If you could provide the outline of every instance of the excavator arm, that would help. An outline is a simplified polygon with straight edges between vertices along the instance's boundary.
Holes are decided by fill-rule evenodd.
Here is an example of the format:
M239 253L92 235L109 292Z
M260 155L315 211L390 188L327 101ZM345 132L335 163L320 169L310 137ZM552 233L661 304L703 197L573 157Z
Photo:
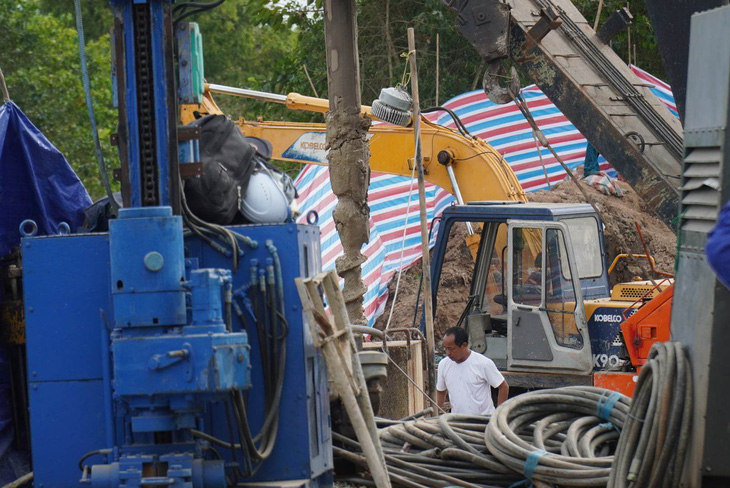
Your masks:
M528 75L589 141L613 166L663 221L673 228L672 219L677 216L683 149L682 127L680 123L630 70L608 44L612 36L627 26L631 19L630 13L620 10L596 32L569 0L441 0L447 7L455 11L457 28L487 62L485 89L489 98L498 103L510 102L515 93L496 82L502 59L509 58Z
M449 191L461 202L492 200L517 201L527 201L525 194L516 176L501 154L481 139L466 136L456 131L436 125L422 117L421 132L425 179ZM264 139L272 143L272 159L276 160L315 164L327 164L326 129L324 123L299 123L266 121L256 122L240 119L237 123L244 135ZM370 167L372 171L410 177L413 173L414 139L412 128L381 124L372 125L369 132L370 152ZM304 110L316 112L326 112L328 108L327 100L292 94L286 96L262 93L257 94L247 90L246 96L286 104L291 110ZM184 124L194 121L194 111L202 114L221 113L211 94L212 90L234 95L233 89L216 85L208 85L201 104L183 105L181 117ZM370 107L363 106L363 113L369 114Z

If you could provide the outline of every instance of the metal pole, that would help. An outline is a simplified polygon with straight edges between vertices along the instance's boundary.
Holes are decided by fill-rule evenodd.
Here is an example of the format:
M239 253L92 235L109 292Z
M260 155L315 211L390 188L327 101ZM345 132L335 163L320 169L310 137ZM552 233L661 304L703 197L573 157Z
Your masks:
M207 84L206 87L210 93L216 93L237 96L276 103L287 104L287 96L285 95L276 94L254 90L239 88L216 84Z
M456 198L459 205L464 205L465 203L460 190L457 179L456 179L452 164L446 165L447 173L451 183L454 194ZM467 231L468 235L474 234L473 228L470 222L466 222Z
M408 27L408 45L410 62L411 84L413 103L413 112L415 147L415 160L418 180L421 234L422 244L422 269L424 293L426 334L428 358L427 367L429 383L428 388L430 397L434 398L435 378L433 367L433 361L435 345L434 340L433 310L431 286L429 246L425 191L425 182L421 148L420 127L420 108L414 29Z

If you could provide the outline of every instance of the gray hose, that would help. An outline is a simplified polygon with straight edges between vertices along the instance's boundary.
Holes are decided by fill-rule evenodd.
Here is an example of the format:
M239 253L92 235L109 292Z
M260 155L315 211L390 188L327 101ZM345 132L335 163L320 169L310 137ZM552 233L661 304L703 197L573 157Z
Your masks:
M679 342L654 343L649 354L649 359L640 372L632 405L618 444L616 458L607 483L610 488L650 486L675 487L679 486L690 434L693 399L690 365Z
M601 432L623 426L629 410L630 400L626 397L597 388L580 386L530 392L511 399L499 406L492 416L485 433L485 442L491 454L507 467L519 473L523 473L528 480L565 486L605 486L611 469L612 456L596 457L594 451L602 449L602 445L595 442ZM579 448L581 438L591 432L588 450ZM592 431L596 426L607 421L611 423L603 429ZM555 448L559 439L561 443L559 453ZM611 437L602 437L603 442L609 442ZM546 452L545 446L551 448L552 452ZM597 413L605 417L600 420ZM611 406L607 403L610 397Z
M607 485L611 488L629 488L647 486L678 487L690 435L691 395L691 374L688 363L679 344L656 344L639 376L633 401L620 394L599 388L580 386L530 392L511 399L499 406L491 417L448 414L436 418L394 422L379 431L393 483L400 486L431 487L457 486L508 487L525 479L534 486L586 487ZM348 450L346 455L339 446L334 454L353 460L361 458L359 444L336 435L333 439Z
M384 450L384 455L390 473L398 475L399 479L391 476L391 480L394 485L409 486L445 487L449 486L472 487L506 487L520 481L521 477L500 463L486 451L483 441L483 433L490 417L461 415L448 415L441 419L433 418L397 422L380 429L379 434ZM333 433L333 439L338 446L334 454L359 464L353 456L361 456L359 446L356 441ZM460 444L476 450L476 455L458 446L449 438L449 434L459 440ZM344 455L343 450L347 450L348 454Z

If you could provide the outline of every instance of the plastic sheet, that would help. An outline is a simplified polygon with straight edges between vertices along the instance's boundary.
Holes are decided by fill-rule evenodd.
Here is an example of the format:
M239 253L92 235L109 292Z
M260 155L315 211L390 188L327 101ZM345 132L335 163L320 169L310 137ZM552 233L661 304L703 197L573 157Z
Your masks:
M0 106L0 256L5 255L20 242L19 224L26 219L32 219L38 224L38 235L53 235L59 233L59 225L64 222L68 224L72 233L83 224L84 215L83 210L91 204L91 200L85 188L64 157L12 101Z

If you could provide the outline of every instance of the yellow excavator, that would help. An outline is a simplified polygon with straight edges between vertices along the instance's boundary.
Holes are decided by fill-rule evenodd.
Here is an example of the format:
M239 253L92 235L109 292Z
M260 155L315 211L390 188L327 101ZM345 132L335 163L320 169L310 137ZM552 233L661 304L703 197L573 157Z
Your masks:
M422 152L426 180L452 193L460 204L478 200L527 201L526 195L512 169L499 152L479 138L464 136L457 131L437 125L422 116L421 121ZM325 124L246 120L242 118L237 123L244 135L264 139L272 143L272 159L300 163L327 164L326 155ZM410 177L413 170L414 140L412 128L383 124L374 124L369 131L370 163L371 171ZM186 124L194 120L196 111L200 115L222 113L212 97L213 92L285 104L289 109L325 113L329 108L328 100L304 96L296 93L291 93L285 96L212 84L206 84L202 103L182 105L181 122ZM362 112L371 116L370 107L362 106Z
M438 292L439 278L451 226L462 221L471 231L466 239L475 261L472 289L465 301L464 324L469 333L472 348L491 357L517 387L530 389L576 384L593 384L632 394L636 372L643 362L635 353L638 348L647 349L655 340L668 340L668 324L647 325L648 336L636 328L622 332L621 325L643 301L654 297L671 285L668 281L656 286L650 282L625 283L609 289L602 225L589 204L530 204L514 172L501 155L485 141L435 124L422 116L421 138L426 180L452 192L460 205L446 210L434 251L432 265L434 299ZM266 140L272 145L272 160L326 165L326 129L324 123L298 123L239 119L237 123L244 135ZM412 128L376 123L369 130L371 171L410 177L413 173L414 138ZM297 94L279 95L206 83L201 103L182 106L181 122L185 124L202 115L223 113L213 99L212 93L235 95L284 104L290 109L324 113L329 109L329 101ZM362 106L362 112L370 116L372 107Z

